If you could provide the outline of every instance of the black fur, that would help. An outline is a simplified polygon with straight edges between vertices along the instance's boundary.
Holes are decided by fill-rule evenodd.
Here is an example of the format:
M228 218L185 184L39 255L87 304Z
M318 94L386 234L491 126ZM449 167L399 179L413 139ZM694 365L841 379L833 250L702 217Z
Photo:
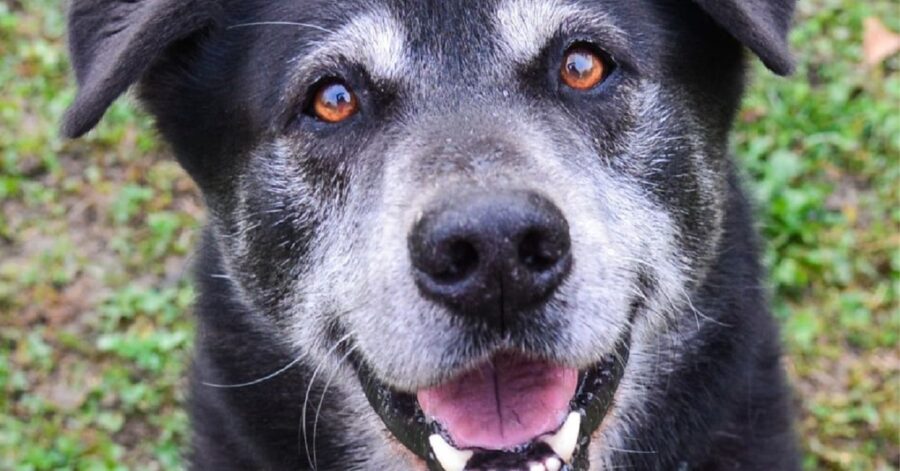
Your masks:
M694 0L705 10L727 31L758 55L769 68L780 75L790 74L794 67L789 50L787 35L791 22L794 6L794 1L747 0L739 2L712 0Z
M70 15L70 49L80 91L63 124L63 134L74 138L91 130L114 100L133 85L181 163L203 190L215 222L204 234L196 274L200 294L196 309L198 332L191 381L190 409L194 433L189 458L195 470L253 469L288 470L309 469L300 428L307 385L317 365L304 362L259 386L227 389L207 387L201 383L234 384L265 376L296 356L282 335L281 297L303 273L303 266L319 233L322 208L277 198L251 151L289 131L306 137L316 133L293 120L305 98L293 97L291 60L318 36L316 28L232 28L228 26L267 21L292 21L337 31L348 12L365 11L374 1L174 0L73 0ZM704 275L691 289L694 307L712 318L677 354L676 368L661 371L630 436L629 452L614 454L613 463L624 468L663 470L798 470L787 388L780 363L777 328L768 312L750 208L726 153L727 137L744 88L746 46L777 74L789 74L793 66L786 41L794 0L643 0L628 2L585 0L577 3L605 10L635 41L618 55L631 73L658 76L661 83L678 91L705 131L700 144L726 183L720 195L705 195L694 162L674 157L646 178L647 190L664 207L671 208L682 235L678 247ZM407 103L393 84L365 84L368 115L339 142L310 139L301 148L317 158L305 160L304 181L327 201L343 201L354 174L380 174L382 164L348 159L364 146L383 148L398 128L381 123L401 123L430 105L451 110L472 97L452 94L472 86L462 78L435 92L434 103ZM465 2L396 0L389 2L413 31L413 47L427 52L433 31L451 31L438 39L450 53L441 73L460 76L484 47L477 8L467 11ZM371 445L371 435L353 435L355 424L345 418L319 421L316 448L320 470L358 469ZM610 152L636 117L607 118L626 108L625 95L602 101L574 97L562 104L586 131L601 138L598 153ZM250 186L251 208L290 209L305 225L289 224L260 212L244 236L263 251L237 258L248 278L224 280L231 247L214 234L238 234L239 176ZM557 105L543 87L544 73L524 70L522 88L534 107ZM692 147L676 122L670 131L673 150ZM305 406L307 427L315 426L317 400ZM723 200L724 220L716 227L713 199ZM653 273L642 273L644 291L657 289ZM336 321L327 343L333 344L345 327ZM258 299L236 288L237 283L261 293ZM310 389L313 399L324 394L321 381ZM720 227L723 234L713 249L709 238ZM433 131L436 137L454 129L453 124ZM421 175L426 180L440 162ZM281 264L293 267L284 271L271 268Z

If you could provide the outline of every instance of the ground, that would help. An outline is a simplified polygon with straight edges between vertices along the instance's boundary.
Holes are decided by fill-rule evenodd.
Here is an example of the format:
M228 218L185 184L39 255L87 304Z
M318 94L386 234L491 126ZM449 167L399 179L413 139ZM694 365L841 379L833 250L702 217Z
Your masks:
M157 140L149 120L125 100L114 106L101 126L84 141L62 141L57 132L60 115L74 95L63 44L63 8L59 0L0 0L0 470L182 469L180 451L187 438L183 375L189 359L192 325L188 314L193 296L188 268L204 214L196 189ZM795 387L807 470L896 470L900 465L900 368L898 295L900 274L900 57L864 61L871 51L863 47L864 30L882 22L889 30L900 31L900 6L893 1L803 0L792 41L801 65L792 79L775 78L756 65L756 81L741 113L733 145L758 203L759 228L766 238L771 294L778 318L782 321L789 373Z

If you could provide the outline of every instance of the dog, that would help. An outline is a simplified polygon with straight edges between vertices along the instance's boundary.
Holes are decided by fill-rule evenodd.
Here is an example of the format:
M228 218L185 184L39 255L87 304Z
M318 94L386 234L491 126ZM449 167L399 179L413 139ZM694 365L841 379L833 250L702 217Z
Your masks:
M179 161L199 187L210 212L196 263L197 337L190 378L191 445L185 455L192 469L213 470L699 470L799 470L788 387L781 363L778 329L768 310L751 208L728 150L728 136L744 90L749 50L776 74L790 74L793 64L786 38L795 6L790 0L71 0L68 39L79 92L63 120L62 132L73 139L94 128L112 102L132 87Z

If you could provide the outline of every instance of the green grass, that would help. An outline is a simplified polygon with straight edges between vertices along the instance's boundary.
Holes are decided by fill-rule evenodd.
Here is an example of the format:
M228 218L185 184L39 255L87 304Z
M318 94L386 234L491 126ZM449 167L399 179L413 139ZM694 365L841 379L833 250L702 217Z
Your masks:
M59 117L74 95L63 44L63 16L58 0L0 1L0 400L0 469L33 470L181 469L179 451L186 440L187 422L182 406L192 327L187 313L194 295L186 271L203 213L195 188L157 141L148 120L125 101L115 105L99 128L83 141L67 142L57 136ZM796 76L788 79L773 77L757 65L757 80L741 114L734 144L758 203L760 229L768 241L766 256L776 314L782 321L790 371L797 393L807 470L894 470L900 468L900 373L898 292L900 281L900 57L872 69L861 66L862 19L875 15L900 32L898 8L894 1L805 0L792 39L801 65Z

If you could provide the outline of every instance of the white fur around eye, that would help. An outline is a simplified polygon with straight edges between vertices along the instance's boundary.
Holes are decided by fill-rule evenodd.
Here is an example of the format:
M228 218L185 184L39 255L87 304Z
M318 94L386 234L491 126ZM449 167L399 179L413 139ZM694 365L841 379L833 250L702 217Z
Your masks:
M406 29L388 10L377 10L368 14L353 18L346 25L322 39L316 48L302 58L300 64L299 76L305 76L309 70L319 64L327 63L341 57L365 67L369 74L380 80L396 82L403 82L410 69L406 40Z
M534 59L555 35L567 29L584 26L601 29L617 36L625 36L623 32L608 18L601 12L586 9L575 4L560 0L504 0L495 13L495 27L498 33L501 51L515 62L526 63Z

